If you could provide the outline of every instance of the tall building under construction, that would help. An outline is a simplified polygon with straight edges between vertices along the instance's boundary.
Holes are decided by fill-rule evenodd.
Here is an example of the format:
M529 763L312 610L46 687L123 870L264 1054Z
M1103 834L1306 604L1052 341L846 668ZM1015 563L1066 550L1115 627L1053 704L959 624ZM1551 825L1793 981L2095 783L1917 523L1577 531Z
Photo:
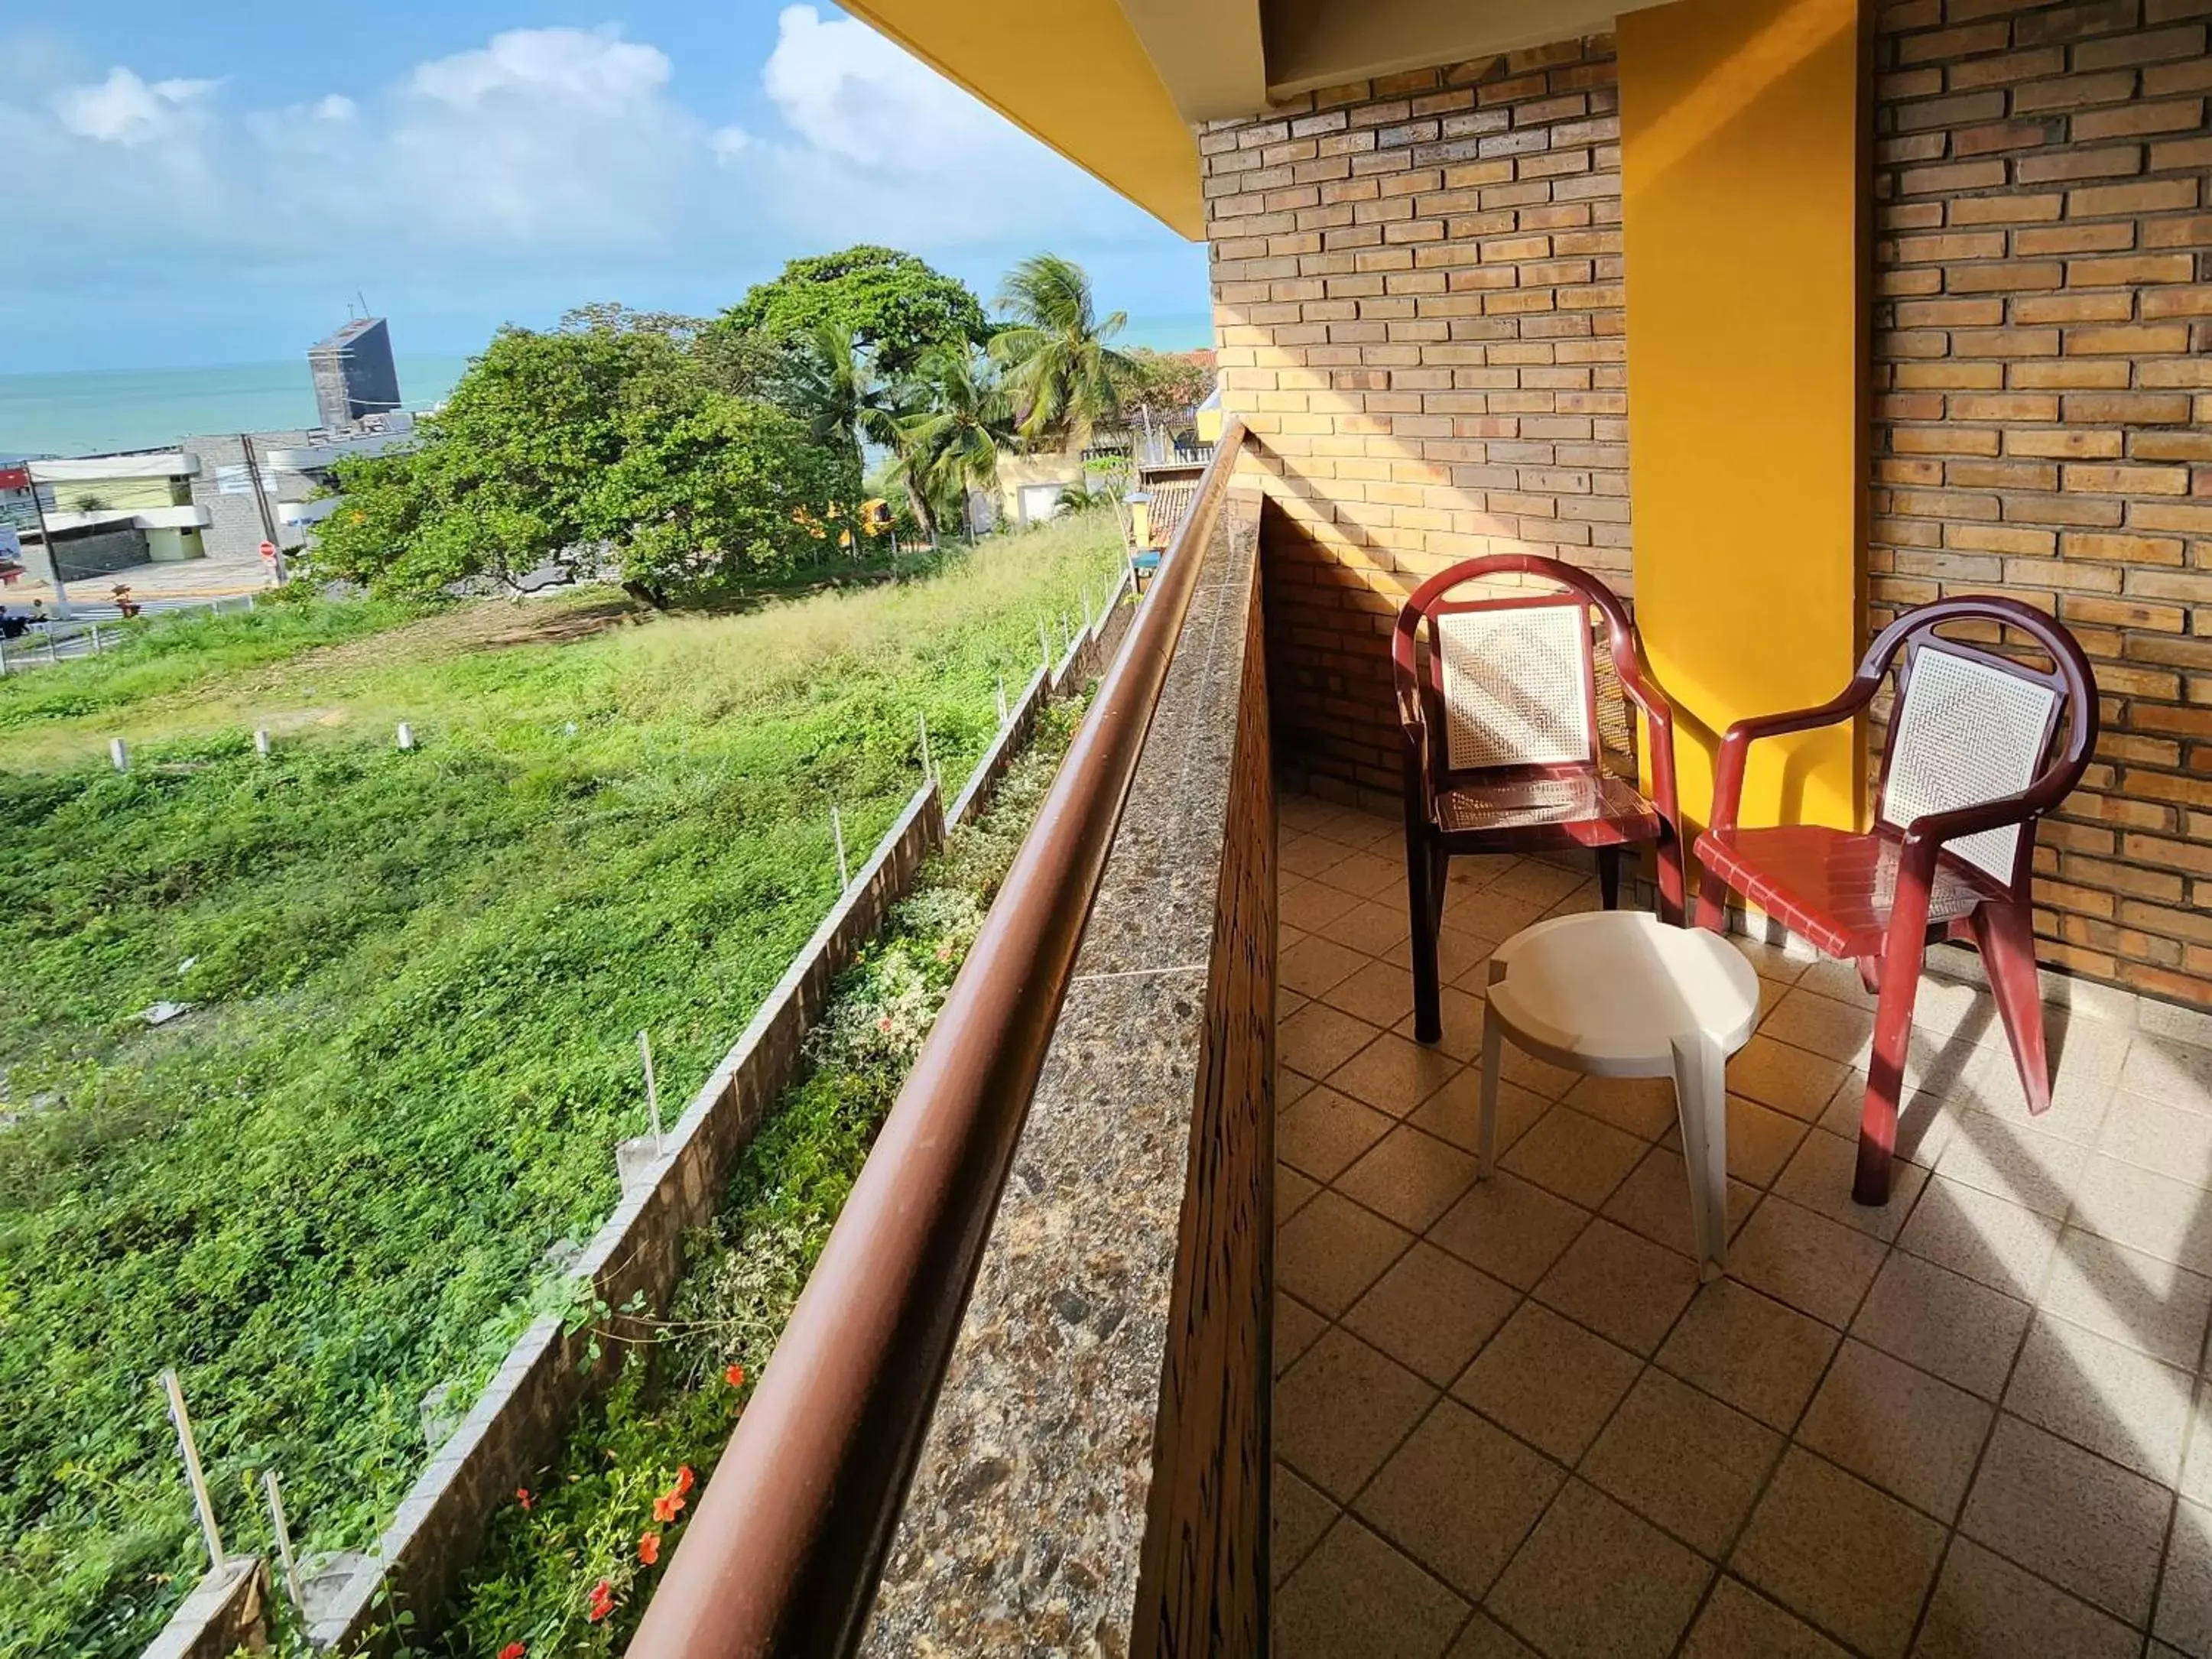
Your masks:
M308 356L321 427L334 430L351 426L368 416L388 413L400 409L400 393L386 321L380 317L364 317L354 319L309 350Z

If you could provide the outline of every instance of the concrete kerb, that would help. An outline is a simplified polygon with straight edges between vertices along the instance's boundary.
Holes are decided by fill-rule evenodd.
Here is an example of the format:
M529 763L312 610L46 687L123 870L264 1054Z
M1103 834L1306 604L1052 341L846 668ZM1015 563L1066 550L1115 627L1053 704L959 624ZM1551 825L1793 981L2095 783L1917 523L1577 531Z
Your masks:
M210 1568L144 1653L143 1659L228 1659L239 1648L265 1641L264 1613L268 1587L264 1561L257 1556L230 1556L220 1568Z
M405 1607L422 1615L445 1604L478 1551L491 1516L550 1457L577 1404L618 1372L627 1335L622 1308L637 1296L657 1312L681 1278L683 1234L710 1219L762 1117L797 1074L804 1037L824 1011L833 983L910 886L924 858L980 809L1034 731L1042 702L1118 647L1129 623L1126 574L1105 613L1078 637L1054 673L1039 669L948 813L934 780L915 794L667 1135L663 1154L638 1176L572 1269L612 1338L592 1359L591 1329L546 1313L528 1326L453 1434L434 1454L369 1554L315 1614L308 1634L316 1647L375 1653L392 1645L391 1613Z

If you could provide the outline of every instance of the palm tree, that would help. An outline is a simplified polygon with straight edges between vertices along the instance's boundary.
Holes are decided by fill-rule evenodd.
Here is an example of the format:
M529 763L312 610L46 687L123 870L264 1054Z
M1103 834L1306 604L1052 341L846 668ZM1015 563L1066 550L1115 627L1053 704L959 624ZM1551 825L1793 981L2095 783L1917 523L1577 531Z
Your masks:
M917 367L923 408L900 422L895 475L904 484L925 526L936 537L938 507L954 501L963 502L968 489L995 487L1000 452L1015 442L1018 435L1010 403L996 374L965 343L947 343L927 352Z
M807 422L814 441L846 451L858 469L863 465L863 443L895 447L901 419L913 412L897 388L878 379L871 355L858 344L853 331L829 322L818 324L792 357L784 402Z
M1127 361L1107 343L1127 325L1123 312L1097 319L1089 276L1079 264L1048 252L1024 260L1006 275L996 305L1011 321L991 339L990 356L1005 368L1004 386L1018 412L1019 435L1031 443L1053 437L1078 448L1087 442L1094 427L1120 410L1113 373Z

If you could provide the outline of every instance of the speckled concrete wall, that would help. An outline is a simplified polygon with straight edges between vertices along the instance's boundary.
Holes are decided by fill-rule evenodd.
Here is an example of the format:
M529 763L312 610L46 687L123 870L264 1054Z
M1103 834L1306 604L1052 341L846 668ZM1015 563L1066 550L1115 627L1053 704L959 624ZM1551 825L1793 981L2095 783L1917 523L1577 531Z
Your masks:
M1214 1645L1211 1625L1255 1634L1263 1628L1267 1235L1265 1226L1273 942L1272 822L1256 596L1257 496L1232 493L1214 523L1191 603L892 1549L863 1650L870 1655L1244 1651L1244 1635Z

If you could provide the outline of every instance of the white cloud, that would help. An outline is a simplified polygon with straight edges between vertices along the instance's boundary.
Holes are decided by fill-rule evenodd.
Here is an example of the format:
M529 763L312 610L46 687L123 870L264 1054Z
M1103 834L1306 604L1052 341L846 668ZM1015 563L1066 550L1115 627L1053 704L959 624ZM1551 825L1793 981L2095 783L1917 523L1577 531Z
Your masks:
M118 66L100 83L66 87L54 98L54 108L63 125L71 133L101 143L136 147L173 131L182 108L214 88L212 81L168 79L149 84L130 69Z
M657 94L670 80L672 64L656 47L624 41L612 26L591 30L559 27L507 31L494 37L487 47L419 65L410 78L411 90L459 109L474 109L490 100L505 97L608 113L619 112Z
M1150 221L866 26L802 4L787 7L756 85L678 98L668 54L610 27L515 29L411 68L382 88L350 95L300 82L315 59L295 59L283 85L166 79L119 65L98 82L41 66L47 83L0 85L0 154L9 157L23 211L56 257L0 268L0 310L28 317L11 295L41 294L57 313L97 291L106 309L165 316L247 283L340 294L404 282L498 314L514 295L562 292L572 302L613 293L627 271L664 272L708 290L805 253L866 240L908 246L958 268L1055 245L1105 258L1116 247L1167 246Z
M794 134L824 155L840 157L866 169L906 173L933 172L951 160L978 160L978 153L1005 149L1010 137L1028 149L1035 146L989 110L866 24L854 19L823 20L811 5L797 4L781 11L776 46L763 70L763 86Z

